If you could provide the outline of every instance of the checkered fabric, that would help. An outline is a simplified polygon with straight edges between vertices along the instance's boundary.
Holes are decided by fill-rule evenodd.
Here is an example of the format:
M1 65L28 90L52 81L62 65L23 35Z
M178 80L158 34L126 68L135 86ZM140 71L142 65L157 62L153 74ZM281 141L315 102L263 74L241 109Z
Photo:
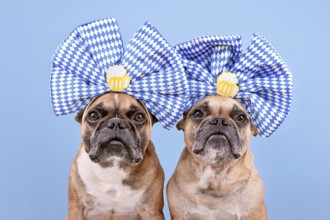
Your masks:
M188 83L190 88L190 94L186 106L186 110L191 108L194 104L207 95L216 95L216 81L218 76L223 72L230 72L235 73L238 79L239 92L234 98L239 100L245 107L261 137L268 137L275 131L284 120L289 112L292 98L293 83L291 73L286 65L279 55L270 44L270 43L258 34L254 34L251 43L244 53L241 49L242 44L240 36L215 36L203 37L177 45L175 48L182 57L187 74Z
M120 32L117 23L115 19L104 19L82 25L76 28L58 48L53 58L53 62L50 85L53 108L56 115L61 115L79 111L88 105L95 97L110 91L106 81L106 69L112 66L120 64L124 66L128 73L131 79L130 86L122 91L141 101L146 107L161 123L167 129L171 128L180 118L185 106L186 98L188 87L183 65L181 60L176 52L150 23L145 23L139 31L133 37L128 44L126 52L124 50Z

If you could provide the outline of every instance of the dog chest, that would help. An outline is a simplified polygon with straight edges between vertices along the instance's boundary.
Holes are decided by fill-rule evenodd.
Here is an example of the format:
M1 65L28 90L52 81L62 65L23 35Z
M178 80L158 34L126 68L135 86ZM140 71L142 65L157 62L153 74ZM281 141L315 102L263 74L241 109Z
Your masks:
M225 195L216 195L221 194L222 188L222 184L226 184L227 179L225 173L215 173L215 171L209 167L206 167L201 174L199 179L196 183L191 183L190 190L193 190L188 194L195 195L195 202L191 204L191 206L187 208L190 217L192 218L197 217L195 218L207 217L207 219L239 219L247 213L250 208L250 204L249 204L251 196L249 191L244 188L237 192L233 192Z
M115 162L113 167L104 168L93 162L90 159L84 150L77 159L77 166L79 175L81 179L85 186L86 199L85 204L94 214L104 213L113 210L116 212L134 212L135 207L139 203L141 199L143 194L143 190L133 190L128 186L123 185L123 181L127 176L123 169L120 169Z

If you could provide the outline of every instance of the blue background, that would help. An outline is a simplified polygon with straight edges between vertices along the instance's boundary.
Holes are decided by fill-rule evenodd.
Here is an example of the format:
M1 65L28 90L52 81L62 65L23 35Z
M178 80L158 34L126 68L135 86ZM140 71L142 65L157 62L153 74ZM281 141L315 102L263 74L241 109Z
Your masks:
M253 138L251 145L257 167L265 184L265 199L270 219L330 219L330 146L329 142L330 130L330 85L329 59L330 43L330 8L329 1L249 0L222 1L216 0L185 1L175 0L148 0L88 1L84 0L32 1L15 0L7 1L1 0L0 7L0 88L1 101L0 114L1 118L0 127L0 219L11 220L63 219L67 212L67 191L69 168L81 141L79 125L74 121L74 114L66 116L57 117L53 114L49 96L49 82L52 55L56 48L76 26L90 21L108 17L117 17L125 45L145 21L151 21L172 45L203 35L216 34L237 34L242 36L245 48L248 44L252 33L257 32L269 40L289 66L294 76L294 96L291 111L287 119L270 138ZM183 133L176 130L166 131L158 124L154 127L152 137L165 172L167 182L173 171L184 146ZM167 220L169 215L166 202L164 210Z

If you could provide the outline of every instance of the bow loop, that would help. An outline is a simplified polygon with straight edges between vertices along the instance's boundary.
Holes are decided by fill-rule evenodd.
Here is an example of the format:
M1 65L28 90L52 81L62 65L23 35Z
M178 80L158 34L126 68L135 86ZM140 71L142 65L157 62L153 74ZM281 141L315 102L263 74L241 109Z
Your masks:
M53 65L51 79L51 96L54 110L57 115L66 114L80 110L87 106L95 97L111 91L119 91L128 94L141 101L152 114L161 122L164 127L168 129L174 125L180 118L185 104L185 97L188 89L185 72L181 60L176 52L150 23L145 23L142 28L138 31L130 41L126 53L124 50L118 26L115 19L104 19L80 26L73 31L70 35L58 48L53 58Z
M237 74L239 81L240 92L236 97L244 103L246 108L250 110L253 123L255 124L261 136L268 137L276 130L286 117L290 108L292 96L292 89L293 85L292 80L292 75L287 66L279 55L266 39L257 34L253 34L251 43L234 66L231 71ZM246 95L250 93L256 94L252 96ZM244 102L247 98L251 102ZM258 112L258 114L252 114L252 112Z

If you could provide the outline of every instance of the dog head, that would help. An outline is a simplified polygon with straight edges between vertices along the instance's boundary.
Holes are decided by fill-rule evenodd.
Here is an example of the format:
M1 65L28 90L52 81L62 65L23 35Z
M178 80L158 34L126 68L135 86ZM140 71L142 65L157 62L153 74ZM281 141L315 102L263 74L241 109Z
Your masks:
M76 119L81 125L81 132L83 141L83 145L90 158L93 162L98 163L103 166L111 166L115 159L119 159L121 163L132 165L137 164L143 160L145 153L150 141L151 129L152 124L156 121L154 117L149 117L151 115L139 101L128 95L121 93L107 93L97 98L85 109L81 111L77 114Z
M184 118L177 124L177 128L185 131L185 141L188 151L196 158L208 164L217 165L227 164L238 159L244 154L248 147L251 134L256 135L257 132L246 112L245 108L236 100L228 97L214 96L208 96L197 103L188 111L184 113Z

